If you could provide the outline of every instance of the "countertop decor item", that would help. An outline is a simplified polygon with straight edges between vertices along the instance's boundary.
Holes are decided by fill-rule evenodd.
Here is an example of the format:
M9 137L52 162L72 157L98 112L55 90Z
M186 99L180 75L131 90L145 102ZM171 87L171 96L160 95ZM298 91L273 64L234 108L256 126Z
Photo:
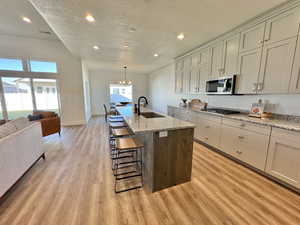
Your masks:
M207 105L209 105L205 102L203 102L199 99L192 99L189 105L191 106L189 107L199 110L205 110L207 109Z
M263 113L264 113L265 105L266 104L263 104L261 99L257 102L259 103L253 103L251 109L249 116L252 117L261 118Z
M181 101L180 106L183 107L187 107L187 99L182 98Z

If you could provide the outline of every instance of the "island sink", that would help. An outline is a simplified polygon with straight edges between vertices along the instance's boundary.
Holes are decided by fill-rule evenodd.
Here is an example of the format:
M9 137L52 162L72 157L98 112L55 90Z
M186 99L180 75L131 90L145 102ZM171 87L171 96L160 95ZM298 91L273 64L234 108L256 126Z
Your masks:
M139 114L146 118L161 118L165 117L161 115L153 112L143 112Z

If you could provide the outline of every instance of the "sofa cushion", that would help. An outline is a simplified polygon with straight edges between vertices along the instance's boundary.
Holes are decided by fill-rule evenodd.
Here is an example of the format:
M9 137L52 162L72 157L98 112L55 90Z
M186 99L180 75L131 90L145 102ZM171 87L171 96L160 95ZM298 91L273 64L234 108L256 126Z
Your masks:
M0 138L3 138L17 131L17 127L15 125L13 121L12 121L5 123L6 124L0 126Z
M12 121L11 121L15 126L17 130L19 130L23 129L28 126L30 125L30 123L28 119L24 117L21 117L16 119Z
M34 121L39 120L43 118L42 114L38 114L34 115L28 115L28 120L30 121Z

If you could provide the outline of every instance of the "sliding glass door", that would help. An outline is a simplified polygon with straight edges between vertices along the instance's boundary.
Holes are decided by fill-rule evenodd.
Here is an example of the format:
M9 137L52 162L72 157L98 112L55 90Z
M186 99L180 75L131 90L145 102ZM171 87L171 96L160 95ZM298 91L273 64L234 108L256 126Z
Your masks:
M33 105L30 80L29 78L2 77L2 83L5 102L8 118L10 120L15 119L19 117L26 117L33 112Z
M59 114L58 90L57 87L57 83L55 79L33 79L34 94L35 98L36 106L37 110L43 110L54 111Z

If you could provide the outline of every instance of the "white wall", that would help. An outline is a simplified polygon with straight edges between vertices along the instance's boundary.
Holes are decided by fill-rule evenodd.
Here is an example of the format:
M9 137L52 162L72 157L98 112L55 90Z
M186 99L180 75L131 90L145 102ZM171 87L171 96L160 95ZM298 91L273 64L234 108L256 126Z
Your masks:
M58 63L59 71L59 82L62 124L65 125L85 124L85 118L82 73L81 60L73 56L64 46L60 41L56 41L44 40L14 36L0 35L0 57L34 58L32 59L54 61Z
M91 111L91 107L90 90L90 84L89 71L86 65L82 62L82 76L83 84L84 98L85 114L85 118L86 122L88 122L92 115Z
M152 108L158 111L165 113L167 112L167 105L178 105L182 97L183 98L191 99L194 98L199 98L204 101L208 102L209 106L215 106L219 107L232 108L244 110L250 110L251 104L258 101L260 99L269 101L270 105L267 110L274 113L280 114L284 114L295 115L300 116L300 106L299 102L300 98L300 95L293 94L281 95L258 95L228 96L210 96L202 95L176 94L174 90L175 90L175 67L173 63L152 73L148 76L149 82L149 97L152 104Z
M98 70L91 70L90 73L91 95L92 111L92 115L97 115L104 114L103 104L109 104L110 99L109 88L109 84L113 82L117 82L123 79L123 71L118 72L114 71ZM133 85L133 101L136 102L139 96L148 96L148 79L147 75L130 73L128 70L127 75L127 79L132 81Z

